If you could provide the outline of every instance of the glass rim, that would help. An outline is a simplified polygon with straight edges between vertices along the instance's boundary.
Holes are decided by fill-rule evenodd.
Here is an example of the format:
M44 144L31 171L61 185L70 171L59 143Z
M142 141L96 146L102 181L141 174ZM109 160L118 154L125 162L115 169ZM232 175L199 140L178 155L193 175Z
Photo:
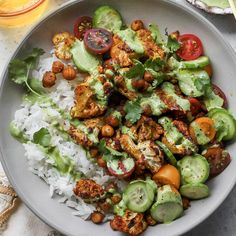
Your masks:
M22 10L17 11L8 13L0 13L0 17L9 17L18 16L26 13L31 11L32 10L33 10L47 0L38 0L38 1L26 8Z

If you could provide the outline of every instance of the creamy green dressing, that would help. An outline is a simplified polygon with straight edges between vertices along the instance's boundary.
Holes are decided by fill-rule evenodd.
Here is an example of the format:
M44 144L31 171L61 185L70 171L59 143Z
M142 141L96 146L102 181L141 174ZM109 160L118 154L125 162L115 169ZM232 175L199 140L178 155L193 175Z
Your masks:
M75 127L86 135L88 139L94 143L98 143L99 142L98 137L98 131L97 133L95 129L92 130L92 132L90 132L89 128L85 126L82 122L79 122L77 126Z
M142 97L140 101L140 105L143 109L147 106L149 105L151 108L153 116L154 115L158 116L162 114L163 110L167 108L167 107L163 101L161 100L159 96L154 93L149 97Z
M183 148L187 148L193 151L193 152L197 152L198 149L196 145L189 140L180 132L178 130L172 123L172 121L167 117L163 117L158 120L158 123L162 125L162 126L166 132L166 134L165 134L168 141L168 142L173 144L179 149Z
M211 94L204 98L203 101L208 111L209 111L214 108L218 108L223 106L224 102L224 100L219 96L212 91Z
M200 145L204 145L210 142L210 140L201 129L199 126L196 122L193 122L189 125L194 129L194 133L198 144Z
M196 83L199 81L200 81L206 85L206 84L210 84L210 79L207 73L203 70L179 70L177 74L177 78L179 82L179 86L181 90L184 94L188 96L199 97L203 95L205 91L203 90L204 89L200 90L196 87Z
M122 134L126 134L133 140L135 140L134 134L132 133L131 129L125 126L122 126L121 129Z
M183 109L185 111L189 111L190 109L190 103L188 99L185 99L181 97L176 94L174 85L168 82L164 82L166 83L163 83L161 87L164 92L168 95L174 98L175 101L177 105Z
M129 91L137 91L133 88L132 83L132 79L127 79L129 78L124 77L126 86Z
M231 7L230 6L228 0L202 0L200 1L211 7L218 7L223 9ZM236 5L236 0L234 0L234 1Z
M96 78L98 77L93 77L95 78L91 78L88 82L90 87L96 95L97 100L101 105L105 106L107 103L107 97L104 92L103 84Z
M126 28L128 29L118 31L117 34L122 40L123 41L134 51L139 54L143 54L144 52L144 48L141 41L138 38L136 32L131 29L132 28Z

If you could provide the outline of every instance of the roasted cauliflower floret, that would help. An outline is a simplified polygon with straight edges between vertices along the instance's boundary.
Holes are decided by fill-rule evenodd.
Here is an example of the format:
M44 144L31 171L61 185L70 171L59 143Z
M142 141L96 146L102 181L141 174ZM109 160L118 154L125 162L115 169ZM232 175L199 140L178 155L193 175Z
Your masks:
M75 188L73 190L75 195L81 198L86 201L93 202L95 202L103 198L105 198L104 197L106 193L102 186L98 184L93 180L89 179L80 179L76 184Z
M114 81L116 85L119 92L123 95L130 100L134 100L137 99L138 95L138 93L136 91L132 90L130 90L127 86L125 79L123 76L116 76L114 79Z
M162 59L163 58L165 54L163 49L158 46L154 41L149 30L145 29L141 29L136 31L138 37L142 43L144 47L145 55L146 56L153 59L160 58Z
M128 45L124 42L116 35L114 35L113 38L113 44L110 51L111 58L117 61L118 64L122 67L128 67L132 65L133 64L132 59L136 58L137 56L135 52L130 49Z
M86 148L93 146L97 143L95 141L99 142L98 141L98 135L104 123L104 121L103 117L98 117L100 118L95 118L84 120L83 123L84 128L87 129L88 134L83 131L85 130L82 130L73 126L70 127L69 132L70 136L79 144ZM92 139L91 137L92 135Z
M105 112L106 108L106 107L101 105L96 101L95 96L91 88L85 83L82 83L78 85L75 90L75 100L76 98L75 104L71 109L71 116L74 118L84 119L89 118L96 117L101 115Z
M137 213L129 211L131 210L126 210L126 211L123 217L116 215L114 218L110 223L111 228L116 231L120 231L126 233L130 235L138 235L145 231L147 227L148 226L143 214L141 213Z
M155 145L155 143L150 141L146 141L142 142L139 142L137 146L144 156L145 159L144 159L146 167L146 168L150 170L153 174L158 172L161 167L164 163L164 157L163 153L160 149L159 146Z
M159 139L160 135L163 134L163 128L158 124L151 118L150 117L142 116L139 120L135 126L138 137L138 141L141 142L146 140L150 140L154 141L158 139Z
M169 142L166 136L166 131L163 137L162 136L162 141L170 150L173 154L176 154L184 156L185 155L191 155L193 151L186 145L182 145L181 143L173 143ZM187 124L186 125L183 121L175 120L172 123L183 136L191 142L192 142L192 145L194 145L194 143L190 135ZM196 152L197 150L197 145L196 147Z
M146 166L145 165L144 156L141 151L137 148L137 146L134 142L130 137L129 135L123 134L120 139L120 143L123 150L129 154L129 155L135 159L136 169L136 170L138 173L142 173Z
M53 43L55 48L55 53L56 57L63 60L67 60L71 59L72 56L70 50L72 46L75 41L75 37L69 33L67 32L63 32L61 33L55 34L52 40Z
M72 126L71 126L68 132L71 137L75 140L77 144L79 144L86 148L90 147L94 145L94 142L90 140L86 134L82 131Z

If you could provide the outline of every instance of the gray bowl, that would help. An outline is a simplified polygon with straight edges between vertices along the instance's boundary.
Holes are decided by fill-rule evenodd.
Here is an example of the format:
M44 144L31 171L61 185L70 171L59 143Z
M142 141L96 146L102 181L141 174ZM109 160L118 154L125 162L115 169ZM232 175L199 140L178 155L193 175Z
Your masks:
M156 1L152 0L145 1L141 0L106 0L102 1L96 0L90 0L86 1L76 1L65 6L50 15L43 20L30 32L19 46L12 58L18 57L22 55L33 47L40 47L47 51L51 48L51 39L54 33L66 30L72 30L75 19L80 15L91 15L95 8L101 4L110 4L119 10L127 23L134 19L142 19L147 23L154 22L158 23L162 31L167 27L169 32L173 31L177 29L184 33L195 33L201 38L205 47L205 52L211 59L214 70L214 83L218 84L226 93L228 97L230 109L236 114L236 108L235 104L236 98L236 82L235 78L236 70L236 58L232 48L225 42L222 36L215 27L200 15L187 7L165 0ZM49 196L49 188L42 180L28 171L27 164L22 145L13 139L10 135L8 129L9 122L13 119L15 110L19 108L21 101L23 90L8 79L8 72L6 68L1 88L0 111L0 129L1 137L0 141L1 157L1 161L5 171L10 181L21 198L30 209L45 222L59 231L67 235L80 235L87 236L91 235L104 236L119 235L120 233L112 231L108 225L98 226L86 221L72 215L72 210L61 204L59 204L56 198L52 199ZM189 230L204 220L222 203L233 187L236 181L236 160L233 158L231 165L219 176L209 181L208 184L211 190L211 196L203 200L192 202L191 208L185 212L184 216L170 224L164 224L149 228L143 235L153 235L166 236L179 235ZM230 143L228 149L233 155L236 151L236 143Z

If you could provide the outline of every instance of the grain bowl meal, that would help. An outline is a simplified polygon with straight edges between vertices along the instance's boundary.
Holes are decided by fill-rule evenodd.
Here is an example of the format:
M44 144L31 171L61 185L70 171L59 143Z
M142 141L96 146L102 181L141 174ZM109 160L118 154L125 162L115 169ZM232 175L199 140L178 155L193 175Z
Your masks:
M210 60L204 53L202 41L194 34L183 34L178 31L162 35L156 23L144 24L143 19L134 20L130 25L126 25L118 11L109 6L101 6L95 10L93 17L81 16L75 21L74 32L56 32L52 39L52 50L45 53L43 49L35 48L24 57L12 60L9 67L10 78L16 83L25 87L26 91L20 109L15 112L14 118L10 125L10 133L23 145L30 170L46 182L49 186L51 198L55 194L62 196L59 201L76 210L72 213L98 225L109 221L112 229L132 235L142 234L149 226L164 223L169 223L182 216L192 200L199 200L209 196L210 192L206 181L221 173L230 163L230 155L225 148L227 142L234 139L236 134L236 121L228 108L227 99L223 91L216 85L211 82L213 71Z

